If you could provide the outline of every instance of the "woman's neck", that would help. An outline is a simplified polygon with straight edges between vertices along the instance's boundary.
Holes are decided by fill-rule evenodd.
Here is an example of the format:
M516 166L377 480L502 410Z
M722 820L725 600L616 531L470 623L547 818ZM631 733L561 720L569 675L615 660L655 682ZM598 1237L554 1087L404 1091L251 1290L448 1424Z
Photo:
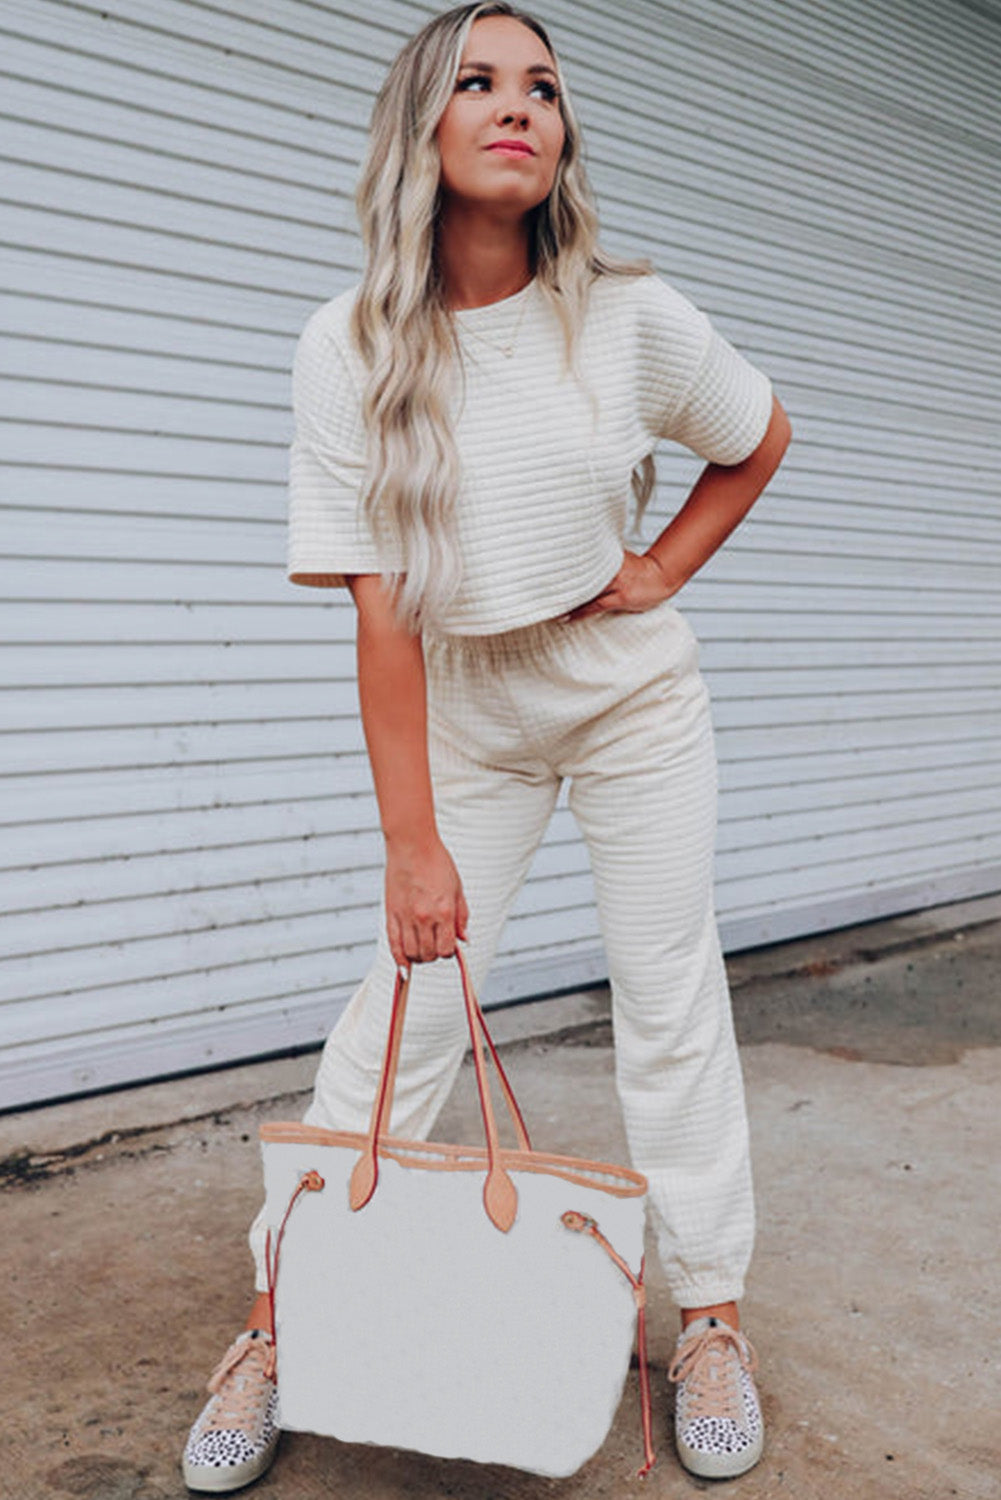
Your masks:
M436 240L436 255L444 283L447 306L454 310L483 306L515 294L529 282L532 276L528 229L523 220L513 220L507 217L486 215L479 209L468 209L452 203L444 211L438 225Z

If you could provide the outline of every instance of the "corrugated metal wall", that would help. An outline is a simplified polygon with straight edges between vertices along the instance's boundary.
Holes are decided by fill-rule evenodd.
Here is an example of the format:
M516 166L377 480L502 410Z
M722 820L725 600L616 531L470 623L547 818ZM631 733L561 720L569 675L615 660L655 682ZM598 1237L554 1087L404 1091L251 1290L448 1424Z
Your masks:
M311 308L355 279L360 258L349 201L373 92L390 57L431 8L382 0L365 14L291 0L224 5L142 0L101 8L68 0L2 1L4 96L0 322L5 550L3 784L0 1099L11 1104L318 1040L366 967L381 909L381 842L356 710L351 604L290 589L282 574L289 365L296 335ZM684 5L546 3L575 88L610 246L645 253L771 373L794 419L798 441L768 498L681 601L699 631L716 706L723 789L718 891L724 932L732 947L1000 886L998 564L1001 557L998 124L993 89L1001 25L972 6L840 0L829 10L785 0ZM509 926L487 998L536 993L603 974L584 855L568 812L560 808ZM678 502L696 466L680 452L663 456L661 518Z
M1001 388L1001 135L996 99L1001 25L963 6L841 0L831 8L769 0L752 5L654 6L663 40L653 61L641 63L652 147L670 161L662 208L649 247L773 375L794 416L796 447L762 506L685 594L715 697L723 782L718 899L730 944L757 942L1001 887L1001 660L1001 446L997 418ZM654 93L667 65L685 89ZM603 164L598 176L609 196L616 186Z

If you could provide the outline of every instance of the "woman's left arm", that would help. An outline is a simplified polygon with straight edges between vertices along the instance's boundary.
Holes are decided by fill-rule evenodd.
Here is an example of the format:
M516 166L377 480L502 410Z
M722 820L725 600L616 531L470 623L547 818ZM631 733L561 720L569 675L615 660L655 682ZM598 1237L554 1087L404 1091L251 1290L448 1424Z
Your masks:
M773 397L772 413L765 435L752 453L740 463L728 466L709 462L678 513L643 555L626 552L619 571L601 593L569 613L571 619L602 611L641 612L673 596L707 562L746 515L779 466L791 438L790 420L778 399Z

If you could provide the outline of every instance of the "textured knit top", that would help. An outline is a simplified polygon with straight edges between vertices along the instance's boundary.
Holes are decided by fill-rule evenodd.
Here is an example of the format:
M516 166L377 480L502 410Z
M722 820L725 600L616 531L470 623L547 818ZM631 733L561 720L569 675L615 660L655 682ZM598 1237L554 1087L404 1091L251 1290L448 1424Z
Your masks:
M599 593L621 567L633 468L664 438L683 444L704 460L732 466L749 456L765 434L772 407L771 383L715 330L706 315L660 278L650 275L595 281L578 341L578 380L566 370L563 330L534 281L501 302L454 312L462 349L463 379L457 379L451 418L462 467L457 526L464 571L460 590L435 628L448 634L493 634L559 615ZM342 585L349 574L403 570L403 556L376 545L360 507L366 441L360 406L366 371L348 333L355 288L318 307L300 335L293 366L294 435L290 457L289 577L303 584Z

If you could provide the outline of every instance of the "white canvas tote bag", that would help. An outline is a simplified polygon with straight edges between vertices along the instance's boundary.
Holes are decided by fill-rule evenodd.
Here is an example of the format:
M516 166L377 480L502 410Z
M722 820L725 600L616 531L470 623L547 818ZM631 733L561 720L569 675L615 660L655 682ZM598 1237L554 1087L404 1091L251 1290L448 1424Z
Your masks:
M644 1177L628 1168L534 1151L468 977L463 956L457 952L485 1134L485 1146L458 1146L395 1138L387 1135L410 978L398 971L385 1060L368 1136L281 1122L261 1127L267 1202L269 1280L275 1326L280 1426L448 1457L504 1464L548 1476L572 1475L603 1444L621 1399L639 1314L639 1353L646 1470L653 1464L643 1308ZM486 1074L483 1042L491 1051L518 1140L517 1150L500 1147Z

